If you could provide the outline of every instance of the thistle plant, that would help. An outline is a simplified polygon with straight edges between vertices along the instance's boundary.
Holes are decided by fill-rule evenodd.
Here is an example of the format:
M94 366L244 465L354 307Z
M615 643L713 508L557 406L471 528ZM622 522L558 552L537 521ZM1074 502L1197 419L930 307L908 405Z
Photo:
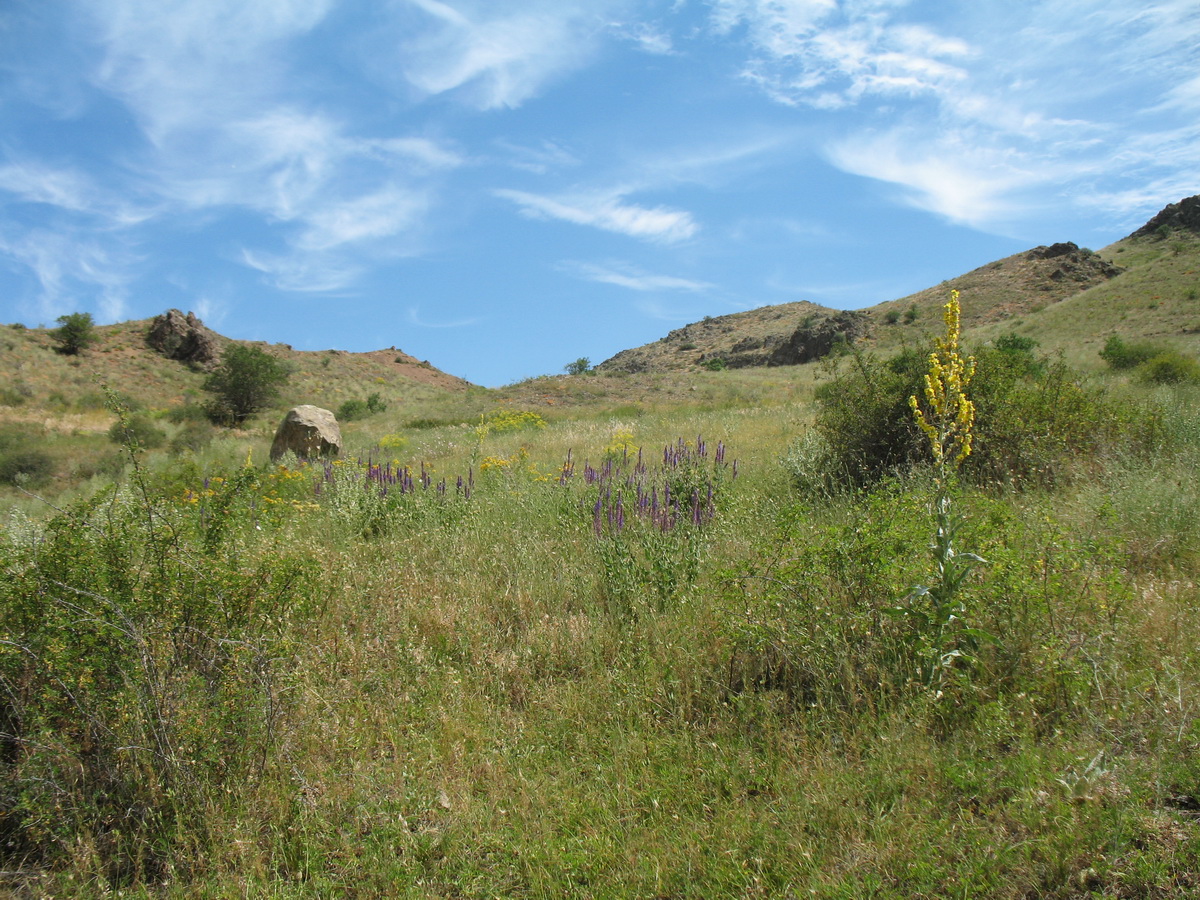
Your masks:
M963 355L960 345L960 308L958 291L952 291L950 301L944 306L945 335L936 341L936 348L929 358L929 371L924 378L924 405L915 394L909 398L915 421L928 440L935 465L934 515L936 526L930 548L934 565L932 585L918 585L894 612L916 622L923 682L936 688L958 660L972 661L980 641L996 642L993 636L966 625L966 606L960 591L975 565L986 561L976 554L959 551L954 544L963 520L952 512L952 493L958 468L972 451L975 408L966 391L975 371L975 358Z

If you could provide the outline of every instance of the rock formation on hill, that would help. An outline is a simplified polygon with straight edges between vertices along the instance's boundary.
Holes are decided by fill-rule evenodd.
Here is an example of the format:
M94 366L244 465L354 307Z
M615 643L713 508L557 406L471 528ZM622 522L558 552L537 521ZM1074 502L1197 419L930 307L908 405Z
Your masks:
M1200 232L1200 195L1196 195L1168 205L1145 224L1130 235L1130 237L1143 237L1161 234L1164 227L1169 230L1184 230Z
M220 356L222 344L218 335L209 329L191 311L185 315L177 309L171 309L152 320L146 336L147 345L165 357L205 368L214 365Z
M683 369L697 365L732 368L792 365L819 359L831 352L837 344L851 345L869 333L870 321L863 313L838 311L807 302L794 302L706 319L674 330L657 342L623 351L600 364L599 370L634 372Z
M1055 282L1070 281L1088 284L1113 277L1122 272L1122 268L1107 261L1091 250L1081 249L1073 241L1045 246L1040 246L1028 251L1027 258L1031 260L1056 260L1057 264L1046 277Z

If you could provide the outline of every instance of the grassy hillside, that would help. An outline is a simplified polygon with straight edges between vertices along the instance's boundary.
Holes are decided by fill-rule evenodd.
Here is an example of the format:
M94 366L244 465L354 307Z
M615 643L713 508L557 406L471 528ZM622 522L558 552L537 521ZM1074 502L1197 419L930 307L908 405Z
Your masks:
M0 409L0 462L40 452L48 466L0 489L0 897L777 898L1195 898L1200 882L1200 385L1158 383L1107 368L1097 353L1109 334L1194 352L1196 240L1149 234L1105 249L1126 271L1043 304L1011 288L1047 260L1020 255L919 296L912 322L873 309L872 352L799 366L602 373L538 378L493 391L462 384L393 350L361 355L269 349L295 366L286 403L338 404L379 392L387 408L346 425L342 460L266 462L276 409L233 431L191 417L203 375L145 350L140 322L103 329L101 342L76 359L54 354L43 331L6 329L9 404ZM964 342L978 362L959 403L961 355L946 349L935 372L923 354L891 355L937 329L949 287L962 291ZM111 442L99 382L115 386L164 445L146 449ZM908 404L916 394L943 454L940 467ZM923 392L926 373L943 389L932 406Z
M410 442L380 447L376 463L267 467L219 441L200 454L150 454L92 499L8 521L0 535L2 880L11 896L284 897L1192 897L1200 864L1200 632L1196 509L1200 442L1196 390L1125 387L1116 406L1072 406L1079 421L1159 422L1148 432L1122 425L1078 456L1069 441L1050 459L1055 477L1016 487L965 483L954 494L958 548L986 558L959 590L956 618L940 636L897 608L923 609L913 586L931 583L934 485L923 468L858 489L802 490L809 402L646 407L611 416L556 403L546 422L512 402L477 427L437 423L403 432ZM664 509L667 489L683 503L672 521L639 506L629 475Z

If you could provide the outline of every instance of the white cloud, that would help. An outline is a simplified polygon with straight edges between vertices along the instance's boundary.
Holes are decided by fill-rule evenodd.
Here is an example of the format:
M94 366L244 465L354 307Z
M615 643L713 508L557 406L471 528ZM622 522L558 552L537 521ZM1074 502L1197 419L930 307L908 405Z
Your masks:
M0 166L0 190L13 194L19 202L48 205L62 211L100 218L102 226L123 227L140 223L153 215L153 211L149 206L140 207L100 186L87 174L72 168L53 167L37 161L24 160Z
M613 263L602 265L580 262L565 262L559 266L564 271L576 277L595 282L614 285L641 292L681 291L690 292L702 292L713 288L712 284L673 276L650 274L631 266Z
M1050 176L1044 171L1035 173L1021 167L1019 155L946 137L939 140L924 140L909 132L899 130L872 136L863 135L831 145L827 155L833 164L847 172L902 186L908 203L963 224L983 228L1007 220L1013 211L1010 195L1015 189L1028 187Z
M481 110L518 106L539 93L553 79L588 64L607 23L602 18L605 8L620 5L608 0L588 2L565 0L537 0L520 4L498 4L482 0L459 0L453 5L432 0L406 0L424 15L403 23L397 34L403 53L403 72L408 81L425 94L435 95L462 89L466 98Z
M965 79L965 71L949 61L973 55L973 49L962 39L942 36L927 27L908 23L891 25L880 3L838 3L833 0L715 0L711 14L714 30L727 37L741 24L754 54L747 62L742 75L782 103L834 109L860 101L864 96L913 96L946 92L948 85Z
M578 196L559 199L515 190L496 190L494 195L510 200L519 206L523 214L533 218L550 218L593 227L642 239L666 243L675 243L692 237L700 229L689 212L659 207L649 208L624 202L621 194Z
M72 233L39 229L26 230L16 237L0 232L0 253L8 256L30 272L38 283L40 290L37 302L37 315L51 318L86 307L97 307L100 322L118 321L127 310L131 273L139 261L132 252Z
M95 32L92 36L103 48L103 59L93 74L96 86L123 99L138 116L151 139L159 142L202 125L212 125L255 108L276 94L285 79L285 68L278 55L286 40L308 33L318 25L334 4L334 0L209 0L90 0L78 3L82 20Z
M419 327L437 329L448 329L470 327L478 324L484 320L478 317L473 317L442 322L431 322L422 318L418 307L413 306L408 308L407 313L410 323Z
M351 199L324 205L311 211L306 218L307 227L296 243L299 251L326 251L343 245L392 238L414 225L428 206L425 198L413 191L390 185L375 192Z
M274 254L246 249L242 251L241 261L249 267L263 273L267 282L280 290L305 293L326 293L343 291L355 282L363 273L360 267L349 263L335 255L315 253L311 254L290 253L286 254Z
M516 168L536 174L545 174L551 170L579 166L581 161L567 149L552 141L544 140L535 146L524 146L502 138L493 143L509 156L508 164Z
M669 55L674 53L674 42L670 33L651 23L643 22L633 23L615 23L610 26L615 35L634 44L642 51L654 55Z

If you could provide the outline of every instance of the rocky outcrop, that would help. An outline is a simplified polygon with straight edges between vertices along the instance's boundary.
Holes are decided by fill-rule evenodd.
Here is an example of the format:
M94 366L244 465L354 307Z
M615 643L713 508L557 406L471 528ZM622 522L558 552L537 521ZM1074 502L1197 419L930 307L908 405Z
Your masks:
M219 337L204 325L202 321L189 311L186 315L176 309L171 309L153 319L146 336L147 345L167 358L184 362L204 368L214 365L220 356L222 348Z
M1200 195L1196 195L1168 205L1129 237L1166 236L1173 231L1185 231L1200 232Z
M1027 252L1026 258L1032 261L1041 260L1058 262L1046 277L1055 282L1075 282L1083 284L1089 284L1114 277L1125 270L1105 260L1093 251L1079 248L1073 241L1045 246L1039 246Z
M868 334L870 321L865 313L854 311L843 311L822 320L804 323L783 343L772 351L768 365L797 365L820 359L830 354L836 345L850 346Z
M339 455L342 441L339 426L333 413L328 410L310 405L302 405L289 410L277 430L270 452L271 461L276 461L289 452L301 458L310 458Z

